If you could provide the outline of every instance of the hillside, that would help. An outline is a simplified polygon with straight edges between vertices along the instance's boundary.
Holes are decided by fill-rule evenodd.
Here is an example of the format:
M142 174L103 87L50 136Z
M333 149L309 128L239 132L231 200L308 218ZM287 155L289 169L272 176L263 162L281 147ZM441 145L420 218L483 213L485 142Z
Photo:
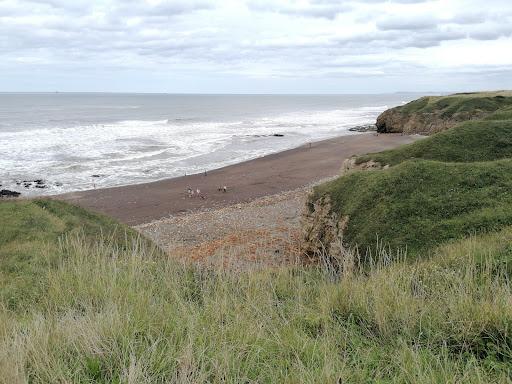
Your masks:
M365 257L368 249L375 256L378 241L384 246L393 249L407 249L409 257L424 255L431 248L444 242L477 233L499 229L512 223L512 159L486 163L447 163L424 160L407 161L386 170L362 171L354 172L316 188L310 199L309 212L313 219L323 222L307 229L306 241L314 249L320 249L322 243L332 253L332 246L328 246L332 241L336 243L341 235L346 246L358 246ZM318 225L323 228L332 228L332 234L316 230ZM320 206L326 208L327 212L323 211Z
M328 266L299 266L239 274L188 267L160 254L149 244L124 240L117 229L127 229L107 219L61 203L37 201L33 202L0 202L1 218L10 225L1 227L2 266L0 318L0 383L107 382L155 383L250 382L351 383L372 382L417 383L447 382L484 383L505 383L510 381L512 297L505 261L509 259L512 230L466 239L431 250L432 258L412 263L392 257L361 272L353 255L347 254L342 274ZM37 276L30 285L17 283L33 273ZM27 265L17 263L24 256ZM10 294L5 296L6 283Z
M131 229L107 217L89 212L81 208L57 201L49 200L20 200L18 201L0 201L0 269L0 298L3 304L12 309L28 305L30 298L46 288L42 283L42 279L47 272L48 267L56 265L65 255L62 251L62 243L66 238L79 236L84 243L95 243L100 239L120 247L124 247L140 237Z
M361 164L368 161L378 162L382 165L395 165L407 160L414 159L436 160L446 162L465 162L490 161L512 157L512 118L508 120L493 120L464 122L453 128L410 144L401 146L396 149L369 154L357 157L356 164Z
M388 109L379 116L376 123L378 132L383 133L402 133L411 134L416 133L428 135L446 130L453 127L462 122L472 120L479 120L485 118L497 119L510 118L512 111L512 91L499 91L496 92L462 93L445 96L426 96L395 108Z
M512 184L512 119L501 109L481 120L463 122L452 128L411 144L387 151L360 156L347 163L344 170L344 175L336 180L316 188L309 201L305 219L305 229L306 251L311 254L327 250L329 254L343 253L343 247L358 247L363 257L375 256L377 248L384 246L393 249L406 249L409 257L425 256L434 246L473 234L497 230L511 224L510 195ZM400 108L406 113L414 113L419 110L438 114L451 108L459 111L483 100L481 95L470 94L431 100L427 103L425 97ZM508 102L508 94L486 94L485 100L493 99L488 109L494 109L495 104ZM339 237L343 237L343 246L340 247ZM440 100L445 100L440 110L439 105Z

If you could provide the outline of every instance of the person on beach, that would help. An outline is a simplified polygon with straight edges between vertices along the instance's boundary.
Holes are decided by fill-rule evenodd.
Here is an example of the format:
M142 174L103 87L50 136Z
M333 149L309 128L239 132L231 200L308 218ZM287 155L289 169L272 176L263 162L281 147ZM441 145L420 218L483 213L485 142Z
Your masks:
M187 194L189 198L193 197L193 191L191 187L187 187Z

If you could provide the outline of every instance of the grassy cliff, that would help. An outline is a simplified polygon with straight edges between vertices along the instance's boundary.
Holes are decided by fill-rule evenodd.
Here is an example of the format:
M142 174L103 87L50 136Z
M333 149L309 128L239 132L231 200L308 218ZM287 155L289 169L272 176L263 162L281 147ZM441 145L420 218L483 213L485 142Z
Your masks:
M512 159L492 162L464 163L448 163L424 160L407 161L386 170L364 171L354 172L316 188L311 200L317 202L321 199L329 199L331 212L339 214L339 219L349 218L343 233L344 243L353 247L358 246L364 254L368 248L375 253L377 241L394 249L407 249L409 256L425 255L433 246L476 233L495 230L512 224Z
M510 381L512 350L512 292L505 263L510 254L511 230L467 239L433 249L431 259L412 262L391 259L361 271L353 258L346 257L343 273L326 267L297 267L233 275L219 271L201 270L181 265L155 251L148 243L127 242L118 233L119 226L111 221L64 204L51 202L0 203L2 218L10 223L11 229L1 227L2 239L2 268L16 264L16 252L24 252L33 268L23 267L2 276L1 285L10 284L10 296L23 298L23 305L11 305L8 297L2 296L0 308L0 383L94 382L103 383L139 383L172 382L179 383L224 382L353 383L372 382L417 383L505 383ZM16 280L37 271L37 285L30 291Z
M337 237L343 236L344 246L359 248L364 256L374 255L377 247L384 245L396 249L407 249L410 256L424 256L434 246L476 233L494 231L511 224L512 215L510 198L512 183L512 121L504 109L497 109L497 103L504 105L509 102L506 95L486 94L484 99L489 101L487 109L496 111L482 120L468 121L419 141L396 149L356 157L354 170L334 181L318 187L310 198L306 237L310 252L317 252L323 248L332 249L339 248L334 242ZM404 113L413 114L419 111L427 111L438 114L470 107L483 100L481 93L438 98L433 101L422 98L403 107ZM368 171L356 171L376 163L383 169Z
M445 162L468 162L489 161L508 158L512 158L512 118L508 120L491 120L466 122L448 130L410 144L402 146L396 149L361 156L356 159L356 163L360 164L371 160L384 165L395 165L410 159L416 159L435 160Z
M453 127L462 122L470 120L479 120L485 118L496 119L509 118L512 113L512 91L499 91L497 92L487 92L456 94L445 96L429 96L418 99L404 105L387 110L379 116L376 123L378 132L384 133L401 132L409 134L413 133L430 134L440 132Z

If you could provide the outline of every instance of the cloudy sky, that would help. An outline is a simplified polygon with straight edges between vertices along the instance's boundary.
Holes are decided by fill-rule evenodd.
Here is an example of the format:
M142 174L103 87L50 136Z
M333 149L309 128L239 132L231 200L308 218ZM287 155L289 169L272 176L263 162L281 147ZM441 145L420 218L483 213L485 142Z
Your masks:
M0 0L0 91L86 91L200 93L374 93L404 91L453 91L512 88L512 0L215 0Z

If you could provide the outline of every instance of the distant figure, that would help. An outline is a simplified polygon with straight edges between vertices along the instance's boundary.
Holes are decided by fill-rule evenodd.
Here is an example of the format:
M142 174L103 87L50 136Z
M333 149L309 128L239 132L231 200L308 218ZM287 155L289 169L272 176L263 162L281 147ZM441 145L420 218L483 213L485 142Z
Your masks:
M201 192L199 188L197 188L196 191L197 196L200 196L201 194Z
M224 185L222 189L225 194L227 191L227 187L225 186Z
M193 188L187 187L187 194L189 198L193 197L193 193L194 193L192 189Z
M204 176L207 176L207 171L205 169L204 174Z

